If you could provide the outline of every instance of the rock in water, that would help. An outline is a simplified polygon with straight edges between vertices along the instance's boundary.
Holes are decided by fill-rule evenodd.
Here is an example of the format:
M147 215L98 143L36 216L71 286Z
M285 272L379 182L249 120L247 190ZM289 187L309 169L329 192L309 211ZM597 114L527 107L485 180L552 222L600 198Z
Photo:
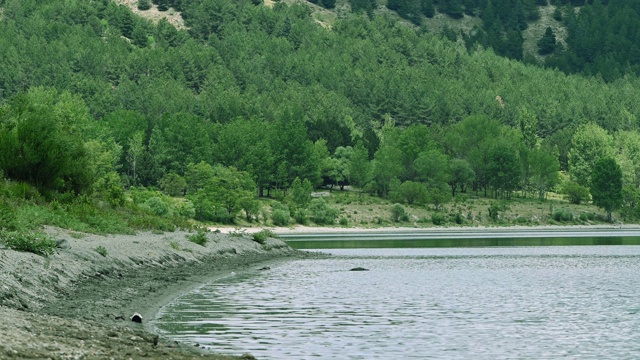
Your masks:
M134 313L131 317L131 321L138 323L142 323L142 316L138 313Z
M370 270L362 267L356 267L349 270L352 271L368 271Z

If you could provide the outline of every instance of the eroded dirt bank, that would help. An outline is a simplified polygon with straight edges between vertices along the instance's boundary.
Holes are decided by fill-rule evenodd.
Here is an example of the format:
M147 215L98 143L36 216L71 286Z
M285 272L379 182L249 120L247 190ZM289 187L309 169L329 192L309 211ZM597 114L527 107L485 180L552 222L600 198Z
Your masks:
M226 359L232 358L199 351L193 345L176 343L160 338L144 326L161 305L183 292L230 271L258 271L260 263L307 255L291 249L280 240L270 239L263 245L255 242L248 236L236 236L208 233L209 240L204 247L188 241L189 233L179 232L174 233L103 236L76 234L54 229L47 230L62 242L58 253L47 258L0 248L0 355L1 359L135 359L144 358L189 359L195 358ZM142 314L143 324L136 324L129 320L134 311ZM96 251L100 246L106 250L106 257Z

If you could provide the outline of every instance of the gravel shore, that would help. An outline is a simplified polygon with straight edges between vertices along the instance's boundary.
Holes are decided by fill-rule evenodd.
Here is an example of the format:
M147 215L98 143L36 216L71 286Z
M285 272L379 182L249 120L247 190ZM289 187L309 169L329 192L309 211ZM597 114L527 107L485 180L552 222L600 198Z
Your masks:
M0 359L131 359L148 358L181 359L203 358L212 359L228 359L235 358L203 352L193 346L172 342L158 337L147 324L161 306L180 294L230 271L255 271L266 262L281 261L290 257L301 257L306 255L293 250L280 240L270 238L262 245L252 240L249 235L209 233L206 247L188 241L189 233L179 232L160 234L115 235L103 236L76 233L50 228L46 230L59 241L61 246L57 254L47 257L4 249L0 250ZM142 315L143 321L140 325L130 320L131 315L136 312ZM106 251L106 257L95 250L102 246ZM253 358L249 353L240 358Z

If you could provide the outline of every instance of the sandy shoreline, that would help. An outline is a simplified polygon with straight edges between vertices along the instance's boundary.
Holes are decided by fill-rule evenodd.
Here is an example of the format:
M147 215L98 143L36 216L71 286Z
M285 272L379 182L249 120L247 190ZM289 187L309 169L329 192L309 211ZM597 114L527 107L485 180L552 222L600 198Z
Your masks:
M315 227L299 225L288 227L265 227L278 235L300 234L345 233L368 233L391 232L406 232L410 231L415 232L433 233L444 232L476 232L489 231L494 232L507 231L531 231L531 232L552 230L560 232L564 231L587 230L610 230L613 232L620 230L636 230L640 231L640 224L615 224L611 225L602 224L598 225L572 225L568 226L560 225L526 226L461 226L439 227L408 227L404 226L394 227ZM209 228L212 231L217 231L224 234L239 233L252 234L266 228L264 227L241 227L219 226L213 226Z
M291 249L280 240L270 239L262 246L247 236L236 236L210 233L207 245L203 247L187 240L188 233L180 232L161 234L144 233L133 236L120 235L102 236L72 233L56 229L46 229L63 244L58 253L47 258L0 248L0 332L0 359L71 359L80 358L103 359L132 359L143 358L188 359L196 358L223 359L235 358L207 353L199 353L193 345L179 344L160 338L152 332L149 323L160 307L182 293L231 271L257 271L260 263L305 255ZM137 324L129 320L134 311L143 315L143 324ZM99 245L107 249L107 256L102 256L95 250Z
M234 271L256 271L266 262L274 262L314 255L294 251L280 240L270 238L264 246L253 241L249 235L263 228L211 227L216 231L208 234L209 241L205 247L189 242L186 238L192 234L181 232L160 234L144 233L130 236L120 235L101 236L75 233L52 228L46 230L62 243L58 253L48 258L0 248L0 335L0 359L60 359L87 358L96 359L143 358L188 359L197 358L224 359L235 358L200 352L192 345L175 343L158 337L149 322L161 308L180 294ZM547 231L604 230L611 233L640 230L640 225L600 225L594 226L494 227L380 228L317 228L311 227L269 228L278 234L382 233L384 232L477 233L503 231ZM143 324L132 323L129 319L134 312L142 313ZM107 257L100 255L95 249L100 246L106 249Z

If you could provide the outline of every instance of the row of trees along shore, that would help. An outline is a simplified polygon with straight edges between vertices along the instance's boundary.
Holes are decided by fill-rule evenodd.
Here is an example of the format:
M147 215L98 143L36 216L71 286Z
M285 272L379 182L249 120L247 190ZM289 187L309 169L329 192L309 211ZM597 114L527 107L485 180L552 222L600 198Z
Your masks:
M637 116L640 112L640 81L631 76L612 82L549 70L502 58L480 48L472 51L439 36L406 26L385 15L353 14L337 20L330 30L315 23L307 6L276 4L272 9L250 1L198 0L180 4L187 29L179 31L165 20L155 24L133 15L129 9L107 0L89 2L77 0L1 0L0 25L0 75L0 168L4 177L34 185L46 196L63 202L80 193L119 207L125 202L124 189L153 187L175 196L186 196L184 213L201 220L232 221L242 209L249 221L259 212L258 196L282 198L294 184L335 187L349 186L400 202L439 206L462 192L507 199L515 195L542 199L551 188L572 194L572 201L587 201L590 187L596 202L599 197L594 173L616 174L612 166L596 166L602 158L619 166L623 198L607 210L624 206L625 216L634 217L639 193L640 145ZM147 206L163 208L152 200Z

